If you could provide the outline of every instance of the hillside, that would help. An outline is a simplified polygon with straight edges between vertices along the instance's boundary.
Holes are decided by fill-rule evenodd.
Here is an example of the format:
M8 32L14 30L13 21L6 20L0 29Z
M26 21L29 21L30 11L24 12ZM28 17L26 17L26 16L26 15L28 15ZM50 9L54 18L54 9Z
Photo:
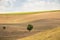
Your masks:
M14 31L12 32L21 31L26 31L27 24L32 24L34 27L33 31L39 31L46 30L54 28L58 26L60 26L60 11L55 11L51 12L43 12L39 13L41 12L36 12L36 14L0 14L0 31L3 31L2 27L5 26L8 28L4 31L10 31L8 32ZM22 35L23 35L23 34L22 33Z
M58 18L56 19L60 18L59 15L60 17L60 11L54 12L56 11L52 12L45 12L39 13L41 12L37 12L34 14L29 14L31 13L26 14L22 15L24 14L20 15L22 14L0 14L0 23L3 23L1 24L5 23L9 24L7 23L13 23L11 24L16 23L24 23L34 21L42 19L50 19L55 18L53 19Z
M46 30L50 30L56 28L58 25L60 28L60 11L54 11L52 12L37 12L34 14L35 13L31 14L0 14L0 40L11 40L11 39L15 40L19 38L29 37L30 36L39 32L41 32ZM34 28L33 29L31 32L28 32L27 29L26 29L28 24L32 24ZM3 28L5 25L6 29L4 30ZM40 34L41 33L39 33L39 34Z
M60 27L56 28L54 28L54 29L43 32L41 32L37 34L27 37L20 39L17 40L60 40Z

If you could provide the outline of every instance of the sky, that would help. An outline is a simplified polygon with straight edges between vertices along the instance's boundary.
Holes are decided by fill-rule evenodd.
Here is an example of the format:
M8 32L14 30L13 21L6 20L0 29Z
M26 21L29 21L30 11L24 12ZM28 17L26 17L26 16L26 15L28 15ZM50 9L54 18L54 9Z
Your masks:
M60 10L60 0L0 0L0 13L7 12L28 12L39 11L52 10Z

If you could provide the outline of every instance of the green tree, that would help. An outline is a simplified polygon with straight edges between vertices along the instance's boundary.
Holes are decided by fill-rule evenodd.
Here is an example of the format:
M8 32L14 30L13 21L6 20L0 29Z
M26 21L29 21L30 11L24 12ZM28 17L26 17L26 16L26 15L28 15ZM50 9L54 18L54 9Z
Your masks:
M29 32L33 29L33 25L29 24L28 23L27 29Z

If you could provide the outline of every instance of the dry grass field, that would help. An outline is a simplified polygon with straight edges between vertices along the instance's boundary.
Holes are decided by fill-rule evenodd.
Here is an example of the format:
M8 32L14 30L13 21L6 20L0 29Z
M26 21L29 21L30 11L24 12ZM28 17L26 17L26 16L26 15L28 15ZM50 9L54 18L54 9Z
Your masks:
M42 32L36 34L31 36L20 39L17 40L60 40L60 35L59 37L60 33L60 27L56 27L58 28L55 28L51 30L49 30Z
M33 38L36 38L34 37L35 34L40 35L40 32L43 32L43 34L42 35L46 35L44 34L45 33L44 31L46 31L46 30L51 30L57 27L60 26L60 11L53 11L53 12L41 12L41 13L40 12L36 12L35 14L33 13L33 14L0 14L0 40L20 40L21 39L21 40L24 40L24 39L26 40L24 37L28 38L27 40L29 40L30 37L29 36L32 36ZM28 24L32 24L34 27L33 30L31 32L28 32L26 28L27 28L27 26ZM50 40L50 39L41 39L41 40ZM3 26L5 26L6 28L4 31ZM38 38L36 40L38 40ZM39 34L36 34L39 33ZM48 35L50 35L48 34ZM40 36L39 37L40 38ZM49 33L50 33L50 32ZM34 35L33 34L34 34ZM38 36L37 36L38 37ZM22 39L21 39L22 38ZM54 38L53 38L54 39ZM52 40L52 39L51 40Z

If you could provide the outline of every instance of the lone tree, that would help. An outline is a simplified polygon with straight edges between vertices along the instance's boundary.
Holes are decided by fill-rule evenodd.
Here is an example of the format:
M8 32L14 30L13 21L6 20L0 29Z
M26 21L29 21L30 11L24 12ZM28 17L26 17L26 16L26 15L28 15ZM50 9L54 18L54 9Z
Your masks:
M29 32L33 29L33 25L29 24L28 23L27 29Z
M3 28L4 29L6 29L5 25Z

